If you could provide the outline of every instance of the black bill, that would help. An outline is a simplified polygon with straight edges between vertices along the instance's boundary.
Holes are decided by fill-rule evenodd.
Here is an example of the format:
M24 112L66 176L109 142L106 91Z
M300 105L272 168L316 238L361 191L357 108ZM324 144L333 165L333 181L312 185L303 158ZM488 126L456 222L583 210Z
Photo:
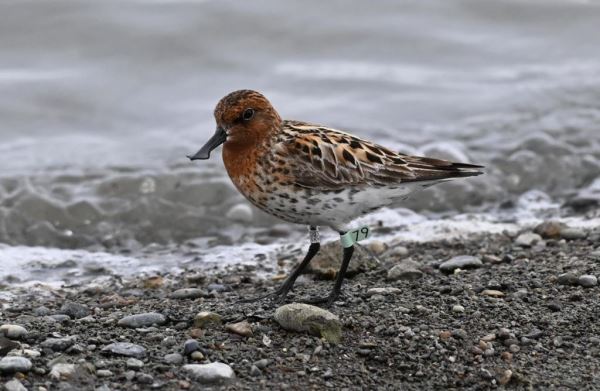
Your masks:
M220 127L217 127L216 132L198 152L193 155L186 156L191 160L204 160L209 159L211 151L213 150L226 141L227 135L224 129Z

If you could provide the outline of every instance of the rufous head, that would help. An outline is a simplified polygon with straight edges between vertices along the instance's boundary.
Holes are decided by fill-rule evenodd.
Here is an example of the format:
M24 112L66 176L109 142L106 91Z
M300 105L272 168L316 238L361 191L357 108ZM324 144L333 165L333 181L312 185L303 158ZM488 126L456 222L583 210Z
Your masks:
M223 144L225 148L233 148L237 149L256 145L272 132L281 126L281 118L268 100L261 93L251 90L238 90L227 95L219 101L214 112L217 128L215 133L203 147L194 155L188 156L191 160L208 159L212 150Z

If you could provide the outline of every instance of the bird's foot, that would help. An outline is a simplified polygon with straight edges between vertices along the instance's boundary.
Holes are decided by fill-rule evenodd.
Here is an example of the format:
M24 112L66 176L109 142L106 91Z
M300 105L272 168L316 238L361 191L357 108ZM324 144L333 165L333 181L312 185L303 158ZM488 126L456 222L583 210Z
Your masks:
M310 297L305 299L299 301L306 304L318 305L322 305L324 307L330 307L337 301L344 297L338 292L333 292L329 295L324 297Z
M269 299L274 303L279 304L284 302L290 290L285 290L281 288L267 294L256 297L243 299L237 301L237 303L252 303L264 300Z

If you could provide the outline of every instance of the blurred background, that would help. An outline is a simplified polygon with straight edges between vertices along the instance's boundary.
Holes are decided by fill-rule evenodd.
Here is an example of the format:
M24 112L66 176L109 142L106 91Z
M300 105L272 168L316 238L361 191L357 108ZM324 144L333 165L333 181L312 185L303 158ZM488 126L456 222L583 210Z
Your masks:
M586 212L598 205L600 182L600 3L593 1L555 0L355 1L195 1L191 0L5 1L0 2L0 244L0 259L8 279L10 268L36 264L41 270L50 264L96 257L101 265L112 259L123 267L146 262L135 254L152 254L164 264L166 258L151 246L190 246L220 257L249 257L233 253L240 243L258 248L283 242L304 229L281 224L248 206L228 180L218 152L208 162L190 163L184 156L197 150L214 131L213 108L221 97L237 88L263 91L284 118L305 120L337 127L404 152L486 164L488 175L436 187L404 205L428 220L470 211L500 217L519 219L519 210L538 210L540 205L553 207L556 213ZM54 249L86 249L82 252L59 251Z

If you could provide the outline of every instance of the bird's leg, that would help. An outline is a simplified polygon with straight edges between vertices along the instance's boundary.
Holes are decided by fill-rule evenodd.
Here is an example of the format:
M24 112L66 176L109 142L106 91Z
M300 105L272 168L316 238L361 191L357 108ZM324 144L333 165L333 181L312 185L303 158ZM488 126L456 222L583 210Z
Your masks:
M346 247L342 239L343 253L343 257L341 266L336 278L335 282L334 287L329 296L322 298L315 298L306 300L305 303L316 304L320 304L324 303L328 306L332 305L337 299L341 293L341 289L348 267L354 251L354 243ZM340 232L340 237L344 236L347 232Z
M241 300L241 302L252 302L271 297L277 298L277 301L281 302L285 300L286 296L293 287L296 280L302 273L316 254L317 254L320 248L320 235L317 226L310 226L309 229L310 243L309 250L300 264L298 264L278 289L268 294L255 298Z

